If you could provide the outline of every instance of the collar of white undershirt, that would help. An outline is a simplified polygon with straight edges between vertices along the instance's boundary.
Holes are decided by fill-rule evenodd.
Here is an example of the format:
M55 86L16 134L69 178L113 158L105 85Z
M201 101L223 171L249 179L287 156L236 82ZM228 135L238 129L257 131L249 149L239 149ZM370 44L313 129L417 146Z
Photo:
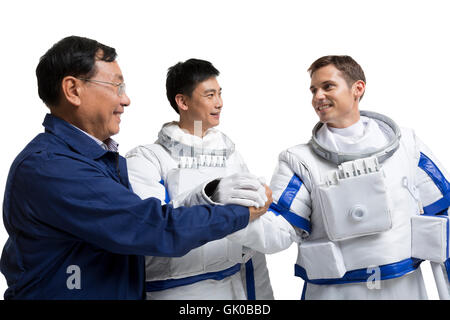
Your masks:
M119 144L114 140L111 138L109 138L104 141L102 141L86 132L79 128L71 124L69 124L78 130L82 132L92 139L105 150L107 151L118 152L118 148Z
M344 137L362 137L364 134L365 126L362 119L360 118L357 122L350 126L345 128L339 128L331 127L327 125L327 127L332 133L337 134Z

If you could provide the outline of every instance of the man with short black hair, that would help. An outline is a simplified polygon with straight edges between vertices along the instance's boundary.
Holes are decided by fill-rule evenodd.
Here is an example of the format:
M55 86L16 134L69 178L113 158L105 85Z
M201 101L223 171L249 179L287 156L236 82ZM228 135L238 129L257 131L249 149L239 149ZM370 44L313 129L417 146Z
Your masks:
M202 203L230 203L257 207L262 205L263 201L247 196L245 189L230 188L231 181L240 181L242 177L257 178L250 174L245 163L230 139L215 127L219 125L221 112L223 108L222 91L217 79L219 72L210 62L198 59L188 59L169 68L166 81L167 95L170 104L179 115L179 121L165 124L159 133L156 143L137 147L127 154L130 181L134 190L141 198L158 197L162 201L173 198L175 203L187 195L192 199L200 199ZM146 258L147 299L274 299L264 253L272 253L287 249L296 238L295 232L288 222L272 213L267 213L257 221L250 223L246 228L219 240L209 242L181 257L167 258L150 256ZM210 199L200 196L205 184L217 184L216 191ZM266 185L259 181L256 186L247 184L247 188L252 187L259 187L263 196Z
M279 162L271 181L274 198L271 208L289 219L303 239L299 245L295 275L305 280L302 298L307 299L426 299L427 295L419 266L423 260L431 260L441 299L449 299L450 262L448 248L448 212L450 193L449 177L432 153L417 137L411 129L399 128L394 121L378 113L359 110L359 103L365 91L366 81L363 70L355 60L348 56L326 56L318 59L310 66L312 104L320 120L313 130L313 136L308 144L300 144L280 153Z
M200 206L174 209L171 203L162 207L159 200L152 198L142 200L134 194L129 183L125 159L118 154L117 144L110 137L118 132L122 114L130 102L125 90L124 78L117 62L115 50L94 40L72 36L58 42L41 58L36 70L39 95L50 110L44 120L45 131L33 139L16 158L11 167L6 185L3 210L5 226L9 236L2 253L1 270L9 284L4 299L142 299L144 295L144 255L167 256L182 256L192 249L241 229L264 212L268 205L263 203L258 209L239 206ZM250 189L249 194L260 196L258 192ZM269 191L266 197L271 200Z

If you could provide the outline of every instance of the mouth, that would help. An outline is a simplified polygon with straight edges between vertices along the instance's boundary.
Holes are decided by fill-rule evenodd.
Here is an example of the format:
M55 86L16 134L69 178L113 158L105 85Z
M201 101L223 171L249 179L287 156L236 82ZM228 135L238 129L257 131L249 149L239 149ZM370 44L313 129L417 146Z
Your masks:
M322 104L316 107L317 110L320 111L321 111L331 108L333 106L330 102L330 104Z
M217 112L210 113L210 115L216 118L220 118L220 112L221 111Z
M123 112L120 112L116 111L112 113L114 114L112 115L115 115L118 119L119 123L121 119L121 116Z

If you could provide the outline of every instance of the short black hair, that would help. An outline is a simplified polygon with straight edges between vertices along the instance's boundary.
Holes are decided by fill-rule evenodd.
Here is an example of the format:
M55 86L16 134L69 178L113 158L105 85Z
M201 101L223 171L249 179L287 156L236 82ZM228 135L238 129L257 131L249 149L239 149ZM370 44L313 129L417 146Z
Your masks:
M183 94L190 97L198 83L202 82L212 77L216 77L221 73L208 61L197 59L190 59L184 62L179 62L168 69L166 84L166 95L173 109L178 113L179 113L178 107L175 98L176 94Z
M61 92L61 82L64 77L68 76L72 76L76 77L81 76L88 79L96 74L95 62L98 60L109 62L113 62L116 58L117 54L114 48L109 47L89 38L74 36L70 36L61 40L55 44L41 57L36 69L36 73L38 85L38 92L39 96L48 107L55 106L59 103Z

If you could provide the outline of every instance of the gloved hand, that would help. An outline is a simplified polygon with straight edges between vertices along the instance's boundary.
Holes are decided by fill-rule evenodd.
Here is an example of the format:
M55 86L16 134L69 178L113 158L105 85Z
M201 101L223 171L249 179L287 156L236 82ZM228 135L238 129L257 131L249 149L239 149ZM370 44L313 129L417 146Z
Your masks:
M267 198L264 185L259 181L257 177L249 173L237 173L232 175L222 178L218 184L215 191L212 196L211 199L215 202L223 204L235 204L250 207L254 206L255 208L263 207L268 199Z

